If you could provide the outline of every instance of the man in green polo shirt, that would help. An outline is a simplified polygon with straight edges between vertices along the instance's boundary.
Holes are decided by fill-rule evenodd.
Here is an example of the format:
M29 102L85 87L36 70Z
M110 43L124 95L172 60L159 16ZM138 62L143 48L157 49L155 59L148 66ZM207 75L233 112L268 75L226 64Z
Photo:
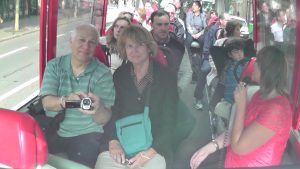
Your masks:
M50 153L54 153L65 152L69 159L83 164L93 168L100 150L101 143L103 140L102 135L103 131L103 127L111 118L111 107L114 102L115 92L111 72L105 65L101 63L93 56L99 36L97 29L92 25L84 24L76 27L71 37L70 46L72 53L69 55L58 57L52 60L47 64L44 75L40 94L42 98L42 103L47 116L52 117L64 114L64 120L61 122L57 131L54 135L49 136L46 131L49 150ZM66 107L66 102L72 100L81 100L86 97L90 98L92 102L90 110L85 110L81 108L70 108Z

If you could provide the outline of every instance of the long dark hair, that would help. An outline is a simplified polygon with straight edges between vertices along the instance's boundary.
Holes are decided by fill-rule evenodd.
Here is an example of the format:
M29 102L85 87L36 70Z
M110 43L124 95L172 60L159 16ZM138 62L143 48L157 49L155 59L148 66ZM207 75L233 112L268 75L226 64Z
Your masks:
M288 75L288 71L287 62L283 52L279 49L273 46L267 46L260 50L257 55L257 60L256 60L258 67L260 71L260 93L261 91L263 97L267 97L271 92L274 88L280 95L284 95L288 96L287 86L288 82L288 78L287 80Z
M117 22L121 20L123 20L129 23L127 24L130 25L131 25L131 21L127 18L123 16L124 17L119 17L115 19L111 27L111 32L107 35L106 40L107 38L107 46L110 50L110 52L114 53L118 53L117 46L117 40L114 36L114 28Z

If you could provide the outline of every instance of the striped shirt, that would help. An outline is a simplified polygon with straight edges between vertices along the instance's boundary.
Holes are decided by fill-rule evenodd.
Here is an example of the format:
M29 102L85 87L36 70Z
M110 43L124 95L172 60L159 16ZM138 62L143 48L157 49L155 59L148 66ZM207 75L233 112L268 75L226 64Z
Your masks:
M61 97L62 96L67 96L75 92L79 91L87 93L91 92L100 97L105 106L109 107L113 105L115 96L115 92L111 73L109 69L95 58L93 58L86 68L83 73L76 77L73 74L71 63L71 55L67 55L53 59L47 64L42 83L40 94L41 96L52 95ZM103 133L103 126L98 124L94 121L92 116L84 114L77 109L65 109L65 117L64 121L60 123L60 127L57 133L62 137L71 137L89 133L94 132L99 132ZM47 116L54 117L58 112L49 112L49 111L45 113Z

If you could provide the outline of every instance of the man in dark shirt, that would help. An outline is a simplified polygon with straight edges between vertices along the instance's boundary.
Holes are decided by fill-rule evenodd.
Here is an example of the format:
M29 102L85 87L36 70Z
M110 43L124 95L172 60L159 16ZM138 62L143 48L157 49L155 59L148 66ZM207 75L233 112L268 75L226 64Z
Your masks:
M169 31L170 25L170 19L169 15L166 11L162 10L158 10L154 12L153 12L150 19L151 19L152 27L152 34L155 40L166 57L168 63L167 63L169 68L176 73L178 73L179 68L185 51L184 45L179 42L172 36L171 37L171 32Z
M183 44L184 43L185 35L185 30L184 23L180 18L176 18L175 16L176 12L176 8L174 4L170 3L163 9L169 14L171 25L172 25L171 32L172 32L177 36L173 37L175 38L180 42Z

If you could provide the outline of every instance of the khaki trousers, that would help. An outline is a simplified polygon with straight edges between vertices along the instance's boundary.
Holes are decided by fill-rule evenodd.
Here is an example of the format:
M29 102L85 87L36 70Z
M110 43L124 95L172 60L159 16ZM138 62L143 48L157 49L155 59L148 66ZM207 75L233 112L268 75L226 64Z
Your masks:
M105 152L101 153L98 157L95 167L95 169L130 169L126 165L120 164L114 161L111 157L108 150ZM147 162L144 166L139 168L140 169L166 169L166 165L165 158L162 156L158 154L157 154Z

